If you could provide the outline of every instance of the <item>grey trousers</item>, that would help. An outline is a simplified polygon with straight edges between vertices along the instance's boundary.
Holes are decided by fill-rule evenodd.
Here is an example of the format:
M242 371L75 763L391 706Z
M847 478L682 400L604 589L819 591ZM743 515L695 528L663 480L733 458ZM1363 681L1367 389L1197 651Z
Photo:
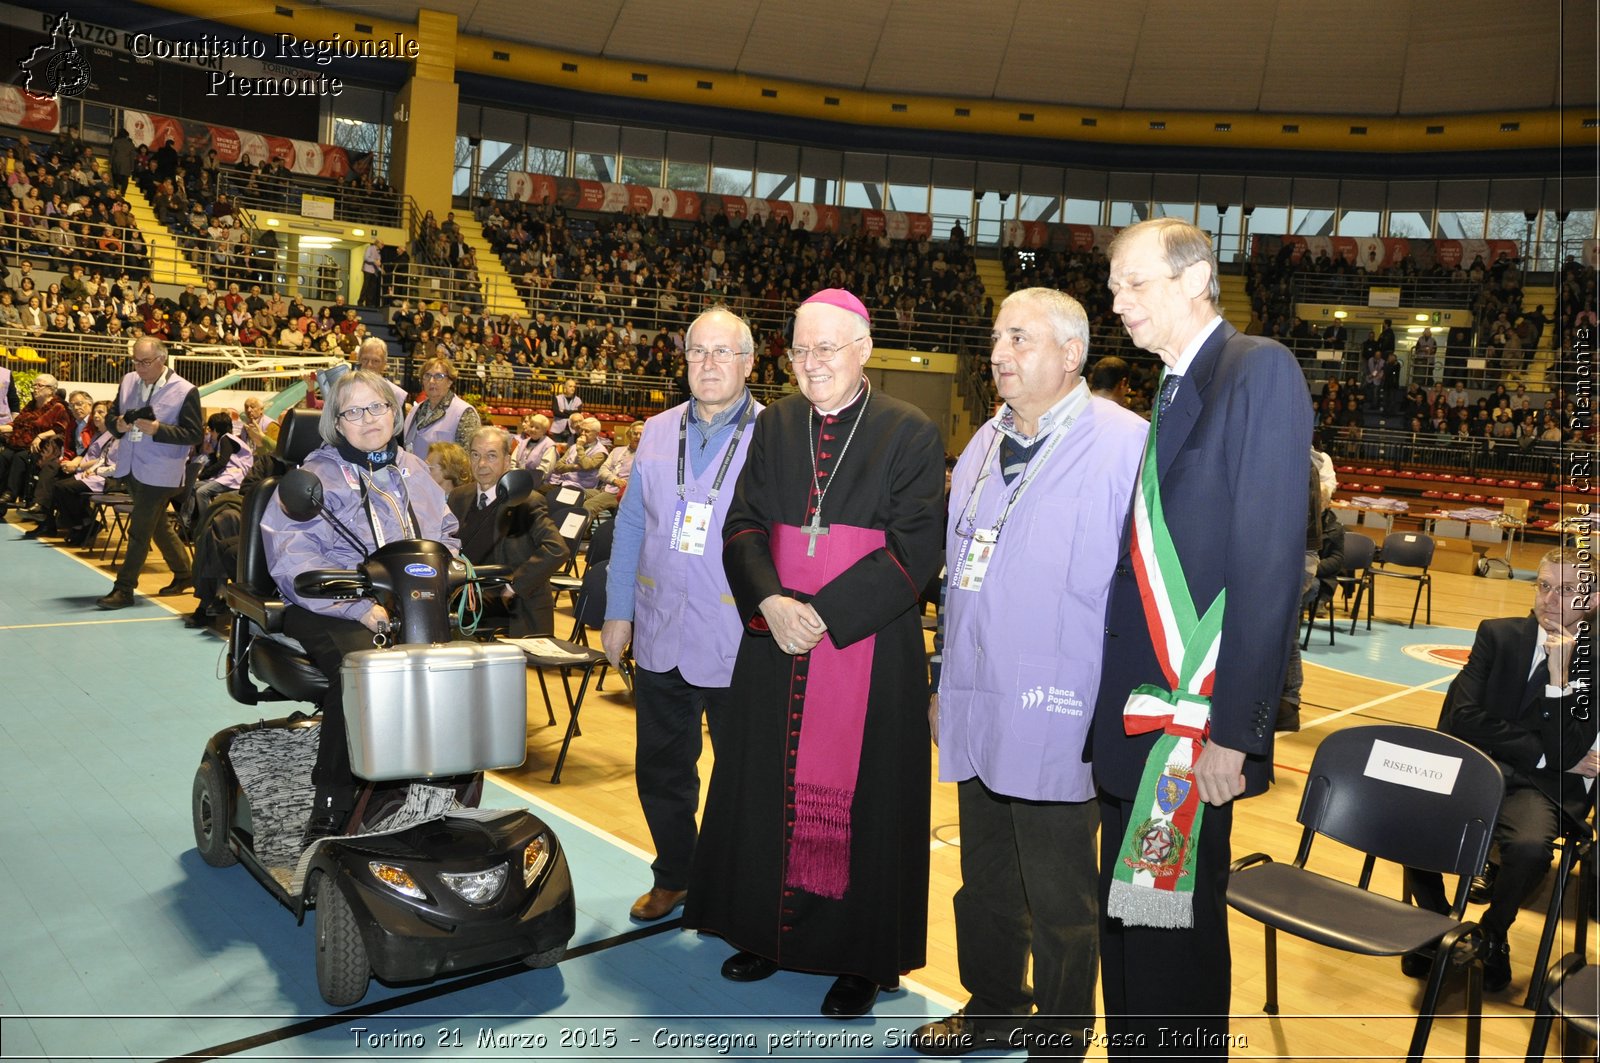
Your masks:
M1075 1051L1061 1051L1058 1039L1044 1055L1082 1055L1082 1032L1095 1026L1094 989L1098 958L1098 892L1095 836L1100 816L1097 802L1048 802L1017 799L994 793L976 778L958 784L962 883L954 899L960 978L970 996L966 1014L978 1018L1036 1013L1023 1026L1024 1035L1074 1033ZM1033 961L1033 986L1025 981L1030 954Z
M136 589L137 581L153 539L175 578L189 578L192 566L189 552L179 538L168 516L168 503L182 488L146 485L129 476L126 482L132 501L125 556L115 579L115 589L131 592Z

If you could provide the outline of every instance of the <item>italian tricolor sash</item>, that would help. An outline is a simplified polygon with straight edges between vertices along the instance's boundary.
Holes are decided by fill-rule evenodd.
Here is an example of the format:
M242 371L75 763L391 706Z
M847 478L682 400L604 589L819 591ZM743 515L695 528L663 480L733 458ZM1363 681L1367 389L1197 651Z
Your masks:
M1157 411L1148 437L1133 506L1132 556L1146 622L1168 688L1148 683L1133 690L1124 708L1124 727L1129 736L1162 730L1148 757L1135 801L1136 812L1124 837L1107 899L1107 913L1128 924L1172 928L1192 926L1193 855L1200 833L1204 806L1193 778L1193 765L1209 732L1210 700L1220 642L1226 593L1221 591L1202 616L1198 615L1164 516L1158 483L1156 438L1161 414Z

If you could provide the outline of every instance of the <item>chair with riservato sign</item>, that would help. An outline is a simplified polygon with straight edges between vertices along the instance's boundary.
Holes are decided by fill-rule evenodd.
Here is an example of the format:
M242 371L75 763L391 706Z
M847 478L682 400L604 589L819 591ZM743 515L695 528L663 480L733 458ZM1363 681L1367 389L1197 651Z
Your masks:
M1504 778L1493 760L1466 742L1436 730L1395 725L1350 727L1325 737L1313 758L1297 818L1304 828L1294 862L1285 865L1260 852L1233 861L1227 890L1229 906L1264 924L1268 1014L1278 1014L1276 933L1280 931L1342 951L1371 956L1400 956L1430 947L1435 953L1406 1060L1414 1063L1422 1060L1448 969L1464 965L1468 978L1467 1059L1477 1059L1482 1009L1481 935L1476 923L1463 920L1470 880L1484 863L1503 796ZM1378 859L1457 876L1459 880L1451 912L1442 915L1372 892L1371 878ZM1321 834L1364 855L1359 880L1353 884L1306 869L1313 841Z

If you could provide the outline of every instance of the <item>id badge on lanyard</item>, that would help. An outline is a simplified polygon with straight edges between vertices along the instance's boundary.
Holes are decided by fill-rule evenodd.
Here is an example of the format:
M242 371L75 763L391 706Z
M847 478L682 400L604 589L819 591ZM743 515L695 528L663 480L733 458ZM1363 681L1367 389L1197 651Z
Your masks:
M952 584L959 590L975 592L980 590L998 547L998 535L991 529L984 529L976 532L965 541Z
M675 513L670 546L673 551L699 556L704 554L712 518L712 506L708 503L679 499Z

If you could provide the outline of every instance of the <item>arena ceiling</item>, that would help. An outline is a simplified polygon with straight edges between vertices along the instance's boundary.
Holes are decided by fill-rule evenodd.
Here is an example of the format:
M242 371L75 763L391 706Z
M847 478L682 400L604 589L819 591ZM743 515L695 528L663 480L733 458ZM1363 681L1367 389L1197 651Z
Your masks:
M1113 109L1359 115L1377 117L1559 109L1597 103L1597 14L1594 0L1161 0L726 0L432 0L333 0L319 6L392 19L415 20L420 8L455 14L461 34L507 40L616 60L644 61L860 90Z

